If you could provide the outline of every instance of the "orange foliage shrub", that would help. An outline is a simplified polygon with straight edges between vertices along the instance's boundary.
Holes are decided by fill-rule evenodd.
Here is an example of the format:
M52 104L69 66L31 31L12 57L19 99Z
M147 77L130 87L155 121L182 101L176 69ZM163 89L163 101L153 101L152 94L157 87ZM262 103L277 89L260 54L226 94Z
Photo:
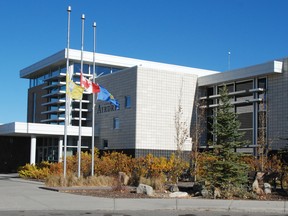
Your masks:
M133 168L134 173L136 173L138 177L146 177L144 178L158 177L162 175L163 175L163 173L167 172L167 159L164 157L156 157L151 154L148 154L144 157L135 158L134 161L133 165L134 169Z
M60 163L51 163L50 168L50 173L54 175L62 175L63 173L63 163L59 162Z
M96 176L116 176L119 172L123 172L132 177L138 179L133 181L139 183L140 177L156 179L163 181L168 178L174 182L184 170L188 168L188 163L185 162L173 155L168 159L164 157L156 157L151 154L146 155L145 157L133 158L123 153L115 152L105 152L101 158L99 155L99 151L96 149L94 153L94 172ZM22 168L20 174L24 177L29 177L41 179L45 179L49 176L59 176L63 175L63 162L55 163L43 162L36 166L28 165ZM85 152L81 152L81 177L87 177L91 175L91 171L92 165L91 166L92 157L91 153ZM78 155L66 157L66 172L67 176L76 176L78 171Z
M197 176L197 180L198 179L201 181L203 178L207 173L207 167L212 164L216 162L217 161L217 157L205 152L198 154L198 159L197 157L198 165L196 168L195 172Z
M97 164L95 167L95 173L98 175L104 175L109 176L114 175L118 175L119 172L125 172L126 174L130 174L132 170L133 167L132 158L131 156L127 156L126 154L117 152L105 152L103 156L98 160L97 159Z
M173 183L177 183L179 178L183 172L187 170L189 167L189 163L181 158L179 158L174 154L172 154L167 162L167 169L166 169L168 180L172 182Z

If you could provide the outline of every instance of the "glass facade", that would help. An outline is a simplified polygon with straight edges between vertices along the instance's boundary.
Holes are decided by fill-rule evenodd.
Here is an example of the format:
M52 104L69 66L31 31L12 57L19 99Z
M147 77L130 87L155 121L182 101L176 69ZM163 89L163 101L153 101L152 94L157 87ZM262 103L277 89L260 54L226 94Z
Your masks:
M229 83L226 84L230 97L230 101L233 106L233 110L237 113L239 122L241 123L240 130L245 133L243 139L248 141L248 145L254 146L258 144L261 137L262 142L267 139L266 136L266 98L267 78L254 78L254 79ZM206 111L206 143L211 143L215 140L212 129L214 115L217 115L217 107L220 100L219 90L224 86L222 85L218 86L214 86L208 87L202 90L201 104L205 103Z
M47 72L39 76L30 79L30 88L38 86L43 85L43 91L42 96L46 101L41 105L45 107L45 111L41 112L42 119L41 121L42 123L63 125L65 120L65 116L66 86L66 64L57 67L53 67L47 70ZM83 94L82 102L82 126L92 126L87 123L92 121L87 117L92 116L87 113L91 112L89 108L90 100L90 95L86 94ZM71 124L75 126L79 125L79 101L72 100L71 108ZM71 77L74 82L79 85L80 81L80 76L81 64L78 62L72 62L70 66L73 73L72 77ZM112 73L117 72L122 69L109 66L104 66L96 65L96 71L97 75L104 75ZM91 77L93 73L93 64L83 64L83 74ZM130 102L128 101L128 107Z
M57 162L58 162L58 139L56 138L49 138L45 137L47 138L37 138L37 142L36 155L37 155L36 162L39 163L42 161Z
M62 65L62 66L54 68L50 69L52 70L47 70L47 72L43 75L38 76L33 78L30 78L29 82L30 82L29 86L30 88L41 85L46 82L48 82L46 80L50 78L57 77L61 74L66 74L66 65ZM97 66L97 64L95 68L96 70L96 74L99 75L104 75L117 72L123 69L123 68L112 67L106 66ZM89 64L83 64L83 73L88 74L93 74L93 65ZM81 64L79 63L74 63L73 66L73 72L76 73L80 73L81 68ZM79 77L75 77L74 79L73 77L73 81L79 81ZM52 81L50 81L50 84L54 82Z

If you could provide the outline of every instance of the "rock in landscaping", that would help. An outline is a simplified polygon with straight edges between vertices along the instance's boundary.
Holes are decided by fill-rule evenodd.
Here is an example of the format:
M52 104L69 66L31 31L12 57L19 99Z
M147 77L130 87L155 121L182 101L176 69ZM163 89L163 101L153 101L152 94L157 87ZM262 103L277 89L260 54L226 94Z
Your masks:
M122 172L119 172L118 177L119 181L122 185L126 185L124 186L128 185L129 177L126 173Z
M139 184L139 185L136 190L136 193L141 194L145 194L149 196L152 196L154 192L152 187L148 185L143 184Z
M169 193L169 197L174 198L181 198L188 197L189 196L187 192L182 192L178 191L180 192L174 192L170 194Z
M203 195L201 193L201 192L204 188L202 184L198 183L196 183L193 185L192 192L194 195L195 196Z
M268 183L264 183L264 193L267 194L271 194L272 193L271 190L271 185Z
M209 191L207 189L203 188L201 191L201 194L203 198L209 198Z
M169 187L169 191L172 192L179 192L179 189L177 185L172 185Z

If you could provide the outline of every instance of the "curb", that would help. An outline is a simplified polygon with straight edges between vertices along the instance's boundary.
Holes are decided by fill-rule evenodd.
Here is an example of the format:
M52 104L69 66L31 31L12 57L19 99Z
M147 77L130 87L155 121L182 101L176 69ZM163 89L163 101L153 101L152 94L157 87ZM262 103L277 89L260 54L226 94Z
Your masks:
M212 199L190 198L189 199L185 198L152 198L146 199L136 198L115 198L93 197L93 199L99 199L99 202L105 200L105 203L109 205L109 210L120 211L129 210L133 211L138 210L184 210L207 211L213 211L236 212L259 212L287 213L286 207L288 201L269 201L247 200L228 200L218 199L214 200ZM62 188L44 187L39 187L39 188L52 191L59 192L67 192L71 191L80 190L91 189L91 187ZM107 208L95 207L98 210L107 210ZM102 188L103 189L103 187L95 187L95 190ZM104 189L108 190L112 188L107 187ZM76 196L80 196L82 195L73 194Z

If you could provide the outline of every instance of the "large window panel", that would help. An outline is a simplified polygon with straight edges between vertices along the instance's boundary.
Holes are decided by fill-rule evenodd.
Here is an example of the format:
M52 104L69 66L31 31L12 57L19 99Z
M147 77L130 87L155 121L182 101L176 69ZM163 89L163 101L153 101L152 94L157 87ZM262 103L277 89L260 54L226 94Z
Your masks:
M244 133L242 140L244 141L247 141L248 142L247 145L252 144L253 144L253 130L252 129L250 130L243 130L239 131Z
M74 71L73 69L74 73L80 73L81 71L81 64L79 63L74 63ZM89 73L89 65L87 64L83 64L83 71L81 72L85 73Z
M253 112L253 105L247 105L245 106L236 106L236 113L239 114L244 113Z
M253 89L253 82L252 80L250 81L243 82L239 83L236 83L236 91L246 90Z
M253 128L253 113L240 113L242 114L238 114L238 119L240 122L241 123L240 127L241 129L248 128Z

